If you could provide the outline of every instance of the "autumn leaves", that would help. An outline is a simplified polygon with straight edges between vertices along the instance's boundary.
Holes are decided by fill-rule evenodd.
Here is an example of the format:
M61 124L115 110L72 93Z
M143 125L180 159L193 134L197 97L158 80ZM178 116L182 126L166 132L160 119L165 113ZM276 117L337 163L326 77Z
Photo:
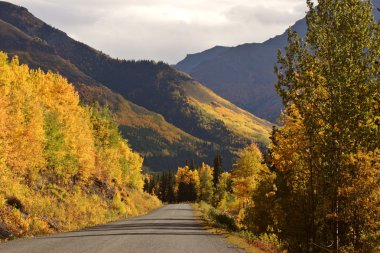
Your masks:
M78 95L72 86L62 77L56 74L33 71L24 65L20 66L16 57L9 63L5 53L0 53L0 220L13 236L20 236L73 229L118 218L140 213L159 204L157 199L142 192L143 182L141 172L142 158L131 150L125 140L120 136L117 126L108 110L96 104L92 106L81 106ZM22 209L7 204L10 197L16 199L23 205Z

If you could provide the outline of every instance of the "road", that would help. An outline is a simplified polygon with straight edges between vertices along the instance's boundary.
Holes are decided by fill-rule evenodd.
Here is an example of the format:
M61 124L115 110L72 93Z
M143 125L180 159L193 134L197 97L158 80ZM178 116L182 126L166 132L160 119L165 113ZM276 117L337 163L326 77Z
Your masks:
M224 238L210 233L204 229L194 216L193 211L191 206L187 204L174 204L167 205L146 215L110 223L77 231L26 239L20 239L8 242L0 245L0 253L115 253L148 253L152 252L177 253L191 253L195 252L210 253L234 253L243 251L233 246L227 244Z

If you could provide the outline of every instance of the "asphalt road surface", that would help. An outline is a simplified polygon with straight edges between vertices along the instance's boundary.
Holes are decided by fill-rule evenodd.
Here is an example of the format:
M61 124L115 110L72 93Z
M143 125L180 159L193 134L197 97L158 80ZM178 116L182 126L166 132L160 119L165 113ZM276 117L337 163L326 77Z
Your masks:
M0 245L0 253L130 253L154 253L158 252L169 253L185 253L189 252L214 253L234 253L243 251L231 245L228 245L223 237L207 232L195 218L191 206L187 204L171 204L163 207L152 212L147 215L88 228L83 230L27 239L21 239L8 242Z

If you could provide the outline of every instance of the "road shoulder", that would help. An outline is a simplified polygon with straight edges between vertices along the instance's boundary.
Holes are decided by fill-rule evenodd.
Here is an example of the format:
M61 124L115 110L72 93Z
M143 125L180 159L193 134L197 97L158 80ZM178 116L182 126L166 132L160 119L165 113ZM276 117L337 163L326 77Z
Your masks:
M250 244L243 238L241 237L236 233L226 230L226 229L214 226L213 224L206 219L205 220L205 215L202 209L200 208L198 203L193 203L191 205L194 211L194 216L202 225L207 231L213 234L221 236L225 238L226 238L226 242L243 250L248 253L265 253L265 252Z

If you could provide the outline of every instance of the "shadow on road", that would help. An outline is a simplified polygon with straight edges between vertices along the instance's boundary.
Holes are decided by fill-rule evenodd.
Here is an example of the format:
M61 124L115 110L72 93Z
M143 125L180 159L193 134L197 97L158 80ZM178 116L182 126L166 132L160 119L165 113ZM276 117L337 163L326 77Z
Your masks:
M189 208L176 209L174 208L167 208L164 210L169 211L177 211L175 212L180 211L184 211L191 212L192 214L193 209Z
M194 219L183 219L167 218L163 219L145 218L138 218L119 224L113 223L102 225L92 227L78 231L69 233L44 237L39 237L38 239L68 238L83 237L119 236L132 235L166 236L169 235L186 236L190 235L197 236L207 236L211 235ZM158 222L150 222L152 221L160 221Z
M121 224L105 225L97 227L94 227L88 228L77 232L86 231L102 231L123 230L132 230L151 229L155 229L159 230L164 229L164 230L168 229L177 230L203 230L203 229L199 224L189 223L190 224L182 223L165 223L159 222L161 223L135 223Z

